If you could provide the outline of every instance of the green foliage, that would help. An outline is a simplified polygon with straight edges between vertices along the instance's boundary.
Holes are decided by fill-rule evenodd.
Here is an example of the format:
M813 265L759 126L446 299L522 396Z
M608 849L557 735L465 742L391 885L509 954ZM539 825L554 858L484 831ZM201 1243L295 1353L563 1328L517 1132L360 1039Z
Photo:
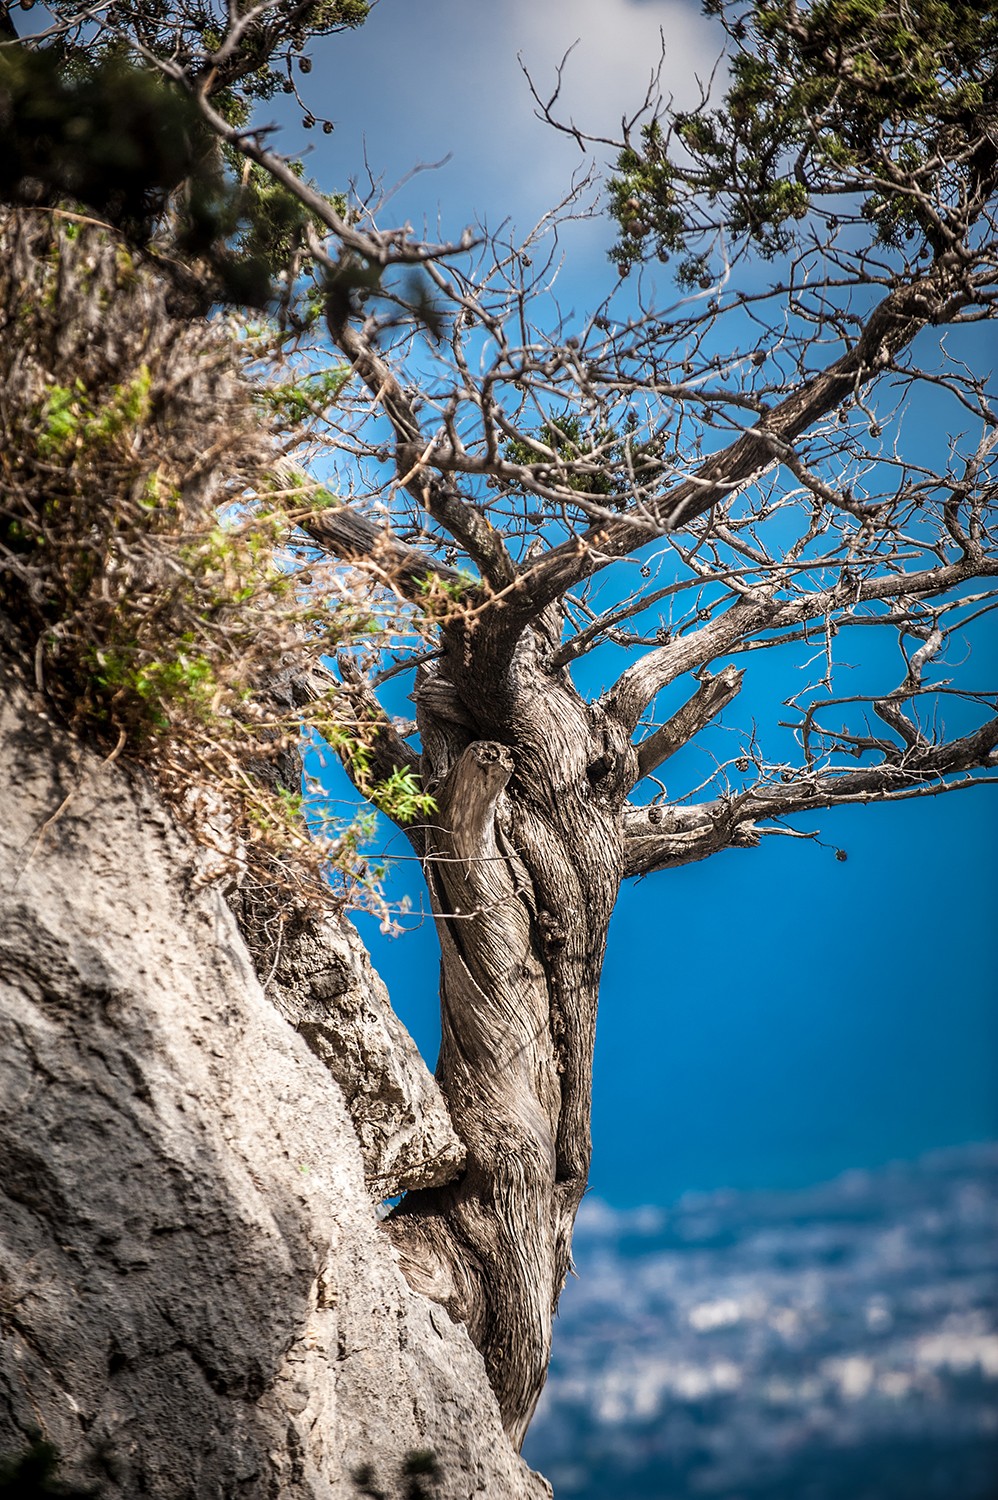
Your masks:
M441 317L424 274L411 270L382 285L382 268L350 254L319 277L308 250L308 231L325 229L314 209L231 139L221 139L196 102L201 93L226 125L249 132L255 105L282 90L297 93L295 73L311 71L306 47L312 38L359 25L369 12L365 0L337 0L308 4L287 0L265 7L234 48L227 49L228 10L198 1L167 7L154 0L133 6L110 4L93 31L81 39L75 7L55 2L51 8L66 28L37 47L0 48L0 122L6 147L0 158L0 203L84 207L144 249L154 245L194 306L204 310L220 302L253 308L277 307L284 328L295 336L315 326L326 315L347 315L372 296L382 302L381 326L412 316L436 340L442 333ZM341 216L348 211L343 195L323 193L305 178L303 161L291 159L283 165ZM134 61L139 47L146 64Z
M643 128L639 143L621 153L610 187L611 211L622 232L611 254L623 273L651 253L664 260L679 254L678 279L688 287L710 278L710 253L723 229L729 255L749 245L769 259L797 243L802 222L818 207L836 222L848 217L873 224L875 239L889 246L917 238L939 252L986 190L996 153L989 134L998 104L998 13L993 5L951 0L838 0L755 0L743 9L708 0L703 9L720 18L733 46L723 107L668 112Z
M133 379L125 384L113 387L106 395L102 406L95 410L85 384L77 377L70 386L51 385L39 413L38 434L39 453L46 458L58 458L77 448L98 447L113 443L126 429L140 424L148 416L151 375L148 365L142 365ZM156 476L149 476L148 485Z
M318 411L323 411L335 401L351 376L349 366L338 365L285 383L266 387L262 393L262 399L282 424L294 427L306 421ZM312 497L311 505L336 503L328 491L321 491L321 499L318 494Z
M75 0L50 0L57 25L40 48L6 49L0 56L0 121L12 147L0 176L0 198L17 201L40 187L48 199L68 197L89 207L145 244L153 230L172 258L195 263L206 305L221 300L260 307L274 299L276 277L285 307L301 290L296 284L308 257L302 252L311 215L297 196L230 143L220 144L198 109L195 94L202 93L227 123L241 129L251 124L255 106L281 92L298 93L294 74L310 72L309 44L316 38L361 25L369 13L368 0L274 0L241 33L238 47L226 48L227 32L247 8L204 0L145 0L138 5L108 4L83 35ZM301 161L286 163L299 176L305 175Z
M139 640L128 640L112 645L110 639L107 645L93 650L91 687L96 701L94 711L98 722L108 713L113 713L119 721L128 719L133 735L139 743L160 731L167 731L179 713L186 717L210 722L214 704L225 691L214 662L205 654L188 655L183 649L163 659L143 654Z
M592 462L592 474L584 474L576 471L565 476L562 481L575 491L621 498L625 491L620 475L621 445L607 429L587 430L584 420L577 412L567 409L543 423L537 435L538 448L526 440L511 440L505 444L504 455L508 461L523 465L553 462L543 450L551 450L555 457L553 463L569 466ZM609 442L611 452L605 452ZM602 450L598 459L596 450Z
M454 606L463 604L469 592L477 587L479 580L470 570L457 568L455 577L447 577L431 572L417 581L416 587L420 595L424 616L428 619L444 619L454 614Z
M198 293L205 306L220 300L261 307L274 300L274 277L293 272L311 215L292 192L230 148L220 149L190 96L151 70L132 65L114 51L60 47L0 50L0 112L5 148L0 157L0 201L81 204L143 246L155 243L198 273ZM232 93L223 103L239 119L247 113L246 99Z
M504 446L503 455L511 463L552 468L560 486L598 499L611 509L622 509L627 503L631 492L630 471L640 475L656 462L656 445L652 442L637 443L629 436L637 418L625 425L625 434L604 423L590 424L578 413L567 408L548 419L538 431L536 443L522 439L509 440Z
M397 823L403 825L431 815L437 810L434 797L422 789L418 774L406 768L396 768L389 777L379 781L374 779L372 768L372 745L377 733L377 724L345 724L332 718L325 719L318 718L315 726L323 738L337 753L347 770L353 783L373 805Z
M374 805L387 814L395 822L403 825L431 815L436 809L435 799L422 789L419 776L411 770L396 768L389 777L371 785L367 793Z
M19 47L0 50L0 119L3 123L4 151L0 155L0 196L9 201L36 194L40 184L60 197L86 203L114 222L148 232L152 221L162 210L167 196L192 174L207 151L207 138L190 101L178 91L165 86L153 73L129 66L121 56L111 55L96 61L80 51L67 58L61 49L30 50Z
M238 50L219 66L213 58L223 40L231 14L244 14L249 7L243 4L232 7L207 0L142 0L141 5L111 2L103 11L105 27L92 33L86 45L95 56L118 53L125 37L137 44L151 60L167 60L203 80L208 77L210 90L239 124L245 121L252 101L269 99L285 88L295 62L305 72L310 65L307 50L312 39L361 25L370 13L367 0L282 0L262 9L254 24L245 30ZM80 10L74 0L49 0L48 8L57 20L69 23L68 36L73 37Z

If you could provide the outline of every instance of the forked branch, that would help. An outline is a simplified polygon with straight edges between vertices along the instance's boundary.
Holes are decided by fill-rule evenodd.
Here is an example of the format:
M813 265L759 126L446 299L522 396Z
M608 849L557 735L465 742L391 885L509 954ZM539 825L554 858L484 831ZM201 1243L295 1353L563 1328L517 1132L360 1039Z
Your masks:
M740 690L744 672L729 664L716 677L706 673L695 694L669 720L640 743L638 747L638 779L647 776L679 749L693 738L735 698Z
M726 795L708 804L663 808L657 805L628 809L625 815L625 876L637 876L697 861L729 848L754 846L765 831L756 825L802 813L852 803L887 802L919 796L935 796L973 784L997 784L993 776L982 774L993 766L998 745L998 720L996 716L972 733L938 746L914 745L898 759L854 770L830 770L819 775L806 768L784 773L779 781L761 781L741 792Z

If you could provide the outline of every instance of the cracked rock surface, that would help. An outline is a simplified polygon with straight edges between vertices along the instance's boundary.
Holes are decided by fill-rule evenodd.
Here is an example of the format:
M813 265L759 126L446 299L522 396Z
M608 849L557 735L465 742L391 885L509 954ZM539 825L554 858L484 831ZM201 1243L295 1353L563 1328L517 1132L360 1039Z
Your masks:
M147 1496L189 1500L357 1496L351 1473L367 1464L392 1500L403 1495L402 1464L412 1451L433 1449L441 1467L440 1500L544 1500L549 1488L512 1452L480 1361L463 1328L408 1288L373 1214L358 1138L337 1083L316 1052L263 994L230 911L215 890L194 888L189 852L150 788L117 767L108 768L50 725L28 694L8 687L0 698L0 1164L0 1455L19 1452L39 1428L64 1456L60 1477L95 1484L100 1497ZM418 1105L399 1083L402 1147L383 1173L404 1176L419 1150ZM439 1172L453 1146L438 1120L427 1137ZM393 1024L377 996L370 1002L389 1058ZM368 1085L379 1098L384 1139L391 1135L391 1091ZM285 1010L295 994L294 956L285 957ZM315 1006L314 976L300 979L298 994ZM368 1178L377 1180L377 1148L367 1141Z

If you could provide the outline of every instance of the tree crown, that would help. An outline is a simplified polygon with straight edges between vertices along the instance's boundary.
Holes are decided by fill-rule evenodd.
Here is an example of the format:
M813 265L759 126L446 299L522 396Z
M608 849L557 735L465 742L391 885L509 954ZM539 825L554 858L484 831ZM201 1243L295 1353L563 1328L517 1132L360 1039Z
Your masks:
M642 127L639 141L625 145L610 183L611 208L622 229L612 256L624 273L650 252L665 260L679 254L678 280L689 287L716 271L719 257L734 258L751 247L769 259L787 254L810 234L856 225L884 246L940 251L962 239L993 169L998 92L998 20L992 7L927 0L828 0L804 6L793 0L737 7L706 0L704 11L719 18L730 44L729 83L719 108L706 95L694 111L665 110Z
M741 690L740 653L825 639L824 671L796 701L799 762L774 759L751 731L715 774L712 800L670 813L673 842L641 825L642 869L754 838L757 823L824 802L943 789L988 761L988 738L948 742L921 710L948 697L977 712L992 699L928 679L992 600L967 585L995 574L988 529L996 426L986 374L923 336L934 327L966 328L994 315L996 150L991 136L997 26L992 9L927 1L837 0L806 6L715 7L732 46L723 98L686 112L664 109L620 150L608 202L622 229L614 255L621 268L678 253L682 298L663 309L646 278L626 307L610 296L569 327L542 292L551 257L542 230L518 244L435 244L379 223L375 205L322 195L255 122L253 108L307 73L307 37L358 22L361 8L263 4L226 16L201 6L115 8L85 31L71 15L29 57L28 69L58 62L67 98L60 131L85 90L118 86L111 71L130 59L124 98L160 102L184 122L179 160L138 164L159 195L145 209L154 237L171 213L188 265L222 264L235 244L257 246L286 352L314 337L320 317L351 375L318 392L304 375L285 382L323 450L331 487L348 502L310 517L298 541L366 569L375 587L398 597L419 640L388 660L389 677L425 661L426 634L470 682L498 680L531 634L542 633L554 675L604 644L627 650L627 665L595 705L633 739L628 786L645 777ZM835 637L864 629L897 636L904 676L875 693L843 695L834 688ZM930 452L901 445L900 419L922 390L951 403L965 429ZM415 775L419 758L347 668L344 683L379 730L379 776ZM185 217L205 176L227 209L194 236ZM761 284L756 270L734 285L733 266L751 252L782 259L780 281ZM691 677L700 685L664 725L649 716L657 699ZM79 191L85 180L51 178L52 191ZM846 708L853 721L836 730L828 722Z

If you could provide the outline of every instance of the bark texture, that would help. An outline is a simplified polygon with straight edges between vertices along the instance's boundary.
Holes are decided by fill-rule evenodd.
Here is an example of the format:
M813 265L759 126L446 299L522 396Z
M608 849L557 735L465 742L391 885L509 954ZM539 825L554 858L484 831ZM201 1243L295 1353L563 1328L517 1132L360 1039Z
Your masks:
M541 1500L548 1487L521 1464L506 1439L480 1357L464 1330L407 1286L371 1207L355 1131L331 1073L265 997L229 910L212 888L194 889L188 851L150 790L54 731L34 702L19 690L3 694L0 741L4 812L0 827L0 1187L0 1452L18 1452L39 1427L64 1455L66 1477L97 1483L103 1497L353 1497L352 1469L371 1463L381 1487L394 1498L406 1453L432 1447L442 1466L441 1496ZM385 1071L364 1039L379 1029L368 1017L352 1043L369 1081ZM426 1078L400 1114L412 1150L419 1145L410 1125L434 1093ZM337 1002L363 989L366 971L345 956ZM437 1168L454 1148L445 1128L434 1126ZM373 1125L367 1147L369 1180L391 1177L377 1166ZM395 1086L404 1094L417 1070L396 1069ZM319 965L306 980L313 1010Z
M625 732L580 698L564 673L547 668L558 626L526 632L500 673L488 641L459 640L425 673L416 693L423 747L423 777L437 797L438 815L420 833L442 947L442 1045L437 1075L468 1156L466 1171L452 1184L408 1195L389 1223L410 1282L466 1323L486 1362L509 1435L519 1447L543 1386L550 1354L552 1320L570 1264L571 1233L589 1169L591 1071L598 987L606 936L622 870L620 807L636 757Z

